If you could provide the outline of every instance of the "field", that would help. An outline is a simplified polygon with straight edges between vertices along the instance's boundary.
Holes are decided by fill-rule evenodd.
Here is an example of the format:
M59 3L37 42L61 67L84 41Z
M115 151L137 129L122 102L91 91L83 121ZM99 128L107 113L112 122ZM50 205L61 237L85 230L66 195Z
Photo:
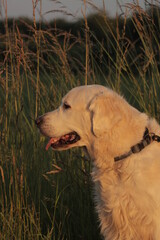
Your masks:
M157 5L148 5L148 9L144 11L136 4L127 5L131 15L124 14L113 19L109 18L104 11L100 11L95 14L91 15L73 23L68 23L63 20L59 20L48 23L36 22L34 17L33 21L26 19L8 19L7 12L4 21L0 21L0 160L0 240L7 240L12 239L18 240L22 239L45 240L100 240L99 225L97 216L94 209L93 194L93 186L90 174L93 165L84 155L82 149L75 149L64 152L45 151L46 140L37 130L34 120L37 116L54 109L60 104L62 96L66 94L68 90L76 86L87 84L101 84L109 87L121 94L135 107L160 120L160 12L160 7L157 1ZM35 10L33 7L33 16Z

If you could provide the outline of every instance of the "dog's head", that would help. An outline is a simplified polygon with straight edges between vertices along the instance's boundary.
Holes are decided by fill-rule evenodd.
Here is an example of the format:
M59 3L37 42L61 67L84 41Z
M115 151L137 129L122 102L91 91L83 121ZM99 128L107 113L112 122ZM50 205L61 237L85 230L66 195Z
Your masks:
M121 123L121 121L126 119L129 112L131 108L137 115L139 112L131 107L125 100L117 94L110 90L102 86L96 85L92 85L90 86L85 86L77 87L71 90L62 100L60 107L54 111L45 114L36 119L36 123L42 134L50 138L50 139L46 147L47 150L50 146L56 150L63 150L78 146L88 146L92 140L103 136L113 130L117 126Z

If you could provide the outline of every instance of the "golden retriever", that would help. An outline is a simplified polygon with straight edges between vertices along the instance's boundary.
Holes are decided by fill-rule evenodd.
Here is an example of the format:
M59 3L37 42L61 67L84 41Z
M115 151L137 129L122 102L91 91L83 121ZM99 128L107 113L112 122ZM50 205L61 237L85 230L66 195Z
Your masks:
M160 128L156 120L150 118L144 113L140 112L128 104L123 98L113 91L100 85L91 85L73 88L62 100L60 107L54 111L47 113L36 119L36 123L42 134L50 138L48 143L46 149L50 147L55 150L64 150L75 147L85 147L87 150L93 162L93 166L92 177L95 184L95 198L96 208L100 220L101 232L105 240L160 240L160 142Z

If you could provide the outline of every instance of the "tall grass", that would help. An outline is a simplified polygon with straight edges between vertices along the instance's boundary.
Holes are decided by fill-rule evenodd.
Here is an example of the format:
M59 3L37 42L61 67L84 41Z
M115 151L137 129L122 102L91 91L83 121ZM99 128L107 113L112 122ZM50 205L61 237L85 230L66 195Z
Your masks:
M81 25L81 34L73 34L72 30L68 31L58 28L55 21L54 27L48 23L48 27L44 29L42 21L38 24L34 17L33 22L22 19L17 21L13 20L11 27L7 14L7 5L5 5L5 17L4 26L5 32L0 35L1 58L0 65L0 94L1 98L0 105L0 239L52 239L59 240L74 239L96 240L100 239L97 216L95 212L92 197L93 188L90 175L91 163L80 150L75 149L65 152L60 152L45 151L46 139L38 133L34 121L36 116L52 110L58 106L62 97L68 90L77 85L97 83L110 87L123 94L131 104L159 119L160 115L159 95L160 85L159 69L160 37L156 32L160 32L160 10L152 5L149 12L143 10L137 5L127 5L133 16L124 15L115 19L109 19L104 11L100 11L98 16L87 17L84 10L84 20ZM134 25L134 32L129 35L136 34L138 40L134 41L126 34L132 30ZM20 21L27 33L23 32L19 26ZM100 32L99 36L93 31L94 27ZM156 22L152 15L156 16ZM35 10L35 5L33 11L33 17ZM101 39L100 34L104 35Z

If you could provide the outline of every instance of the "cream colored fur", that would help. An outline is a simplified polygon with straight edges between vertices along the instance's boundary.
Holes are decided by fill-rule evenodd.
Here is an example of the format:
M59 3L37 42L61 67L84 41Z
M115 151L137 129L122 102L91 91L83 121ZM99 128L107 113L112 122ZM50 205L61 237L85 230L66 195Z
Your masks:
M114 157L121 155L129 151L130 147L138 143L142 139L146 127L155 134L160 135L160 127L154 119L150 119L146 114L140 112L131 106L120 96L111 90L102 86L94 85L74 88L63 98L61 106L56 110L42 116L43 122L39 127L41 132L45 135L51 137L59 137L73 131L77 132L82 139L73 145L68 146L68 148L80 146L85 146L93 162L93 166L92 177L95 184L95 197L96 207L100 220L101 232L105 240L160 240L160 143L154 142L138 153L134 154L127 158L118 162L114 162ZM69 109L64 109L64 102L71 106Z

